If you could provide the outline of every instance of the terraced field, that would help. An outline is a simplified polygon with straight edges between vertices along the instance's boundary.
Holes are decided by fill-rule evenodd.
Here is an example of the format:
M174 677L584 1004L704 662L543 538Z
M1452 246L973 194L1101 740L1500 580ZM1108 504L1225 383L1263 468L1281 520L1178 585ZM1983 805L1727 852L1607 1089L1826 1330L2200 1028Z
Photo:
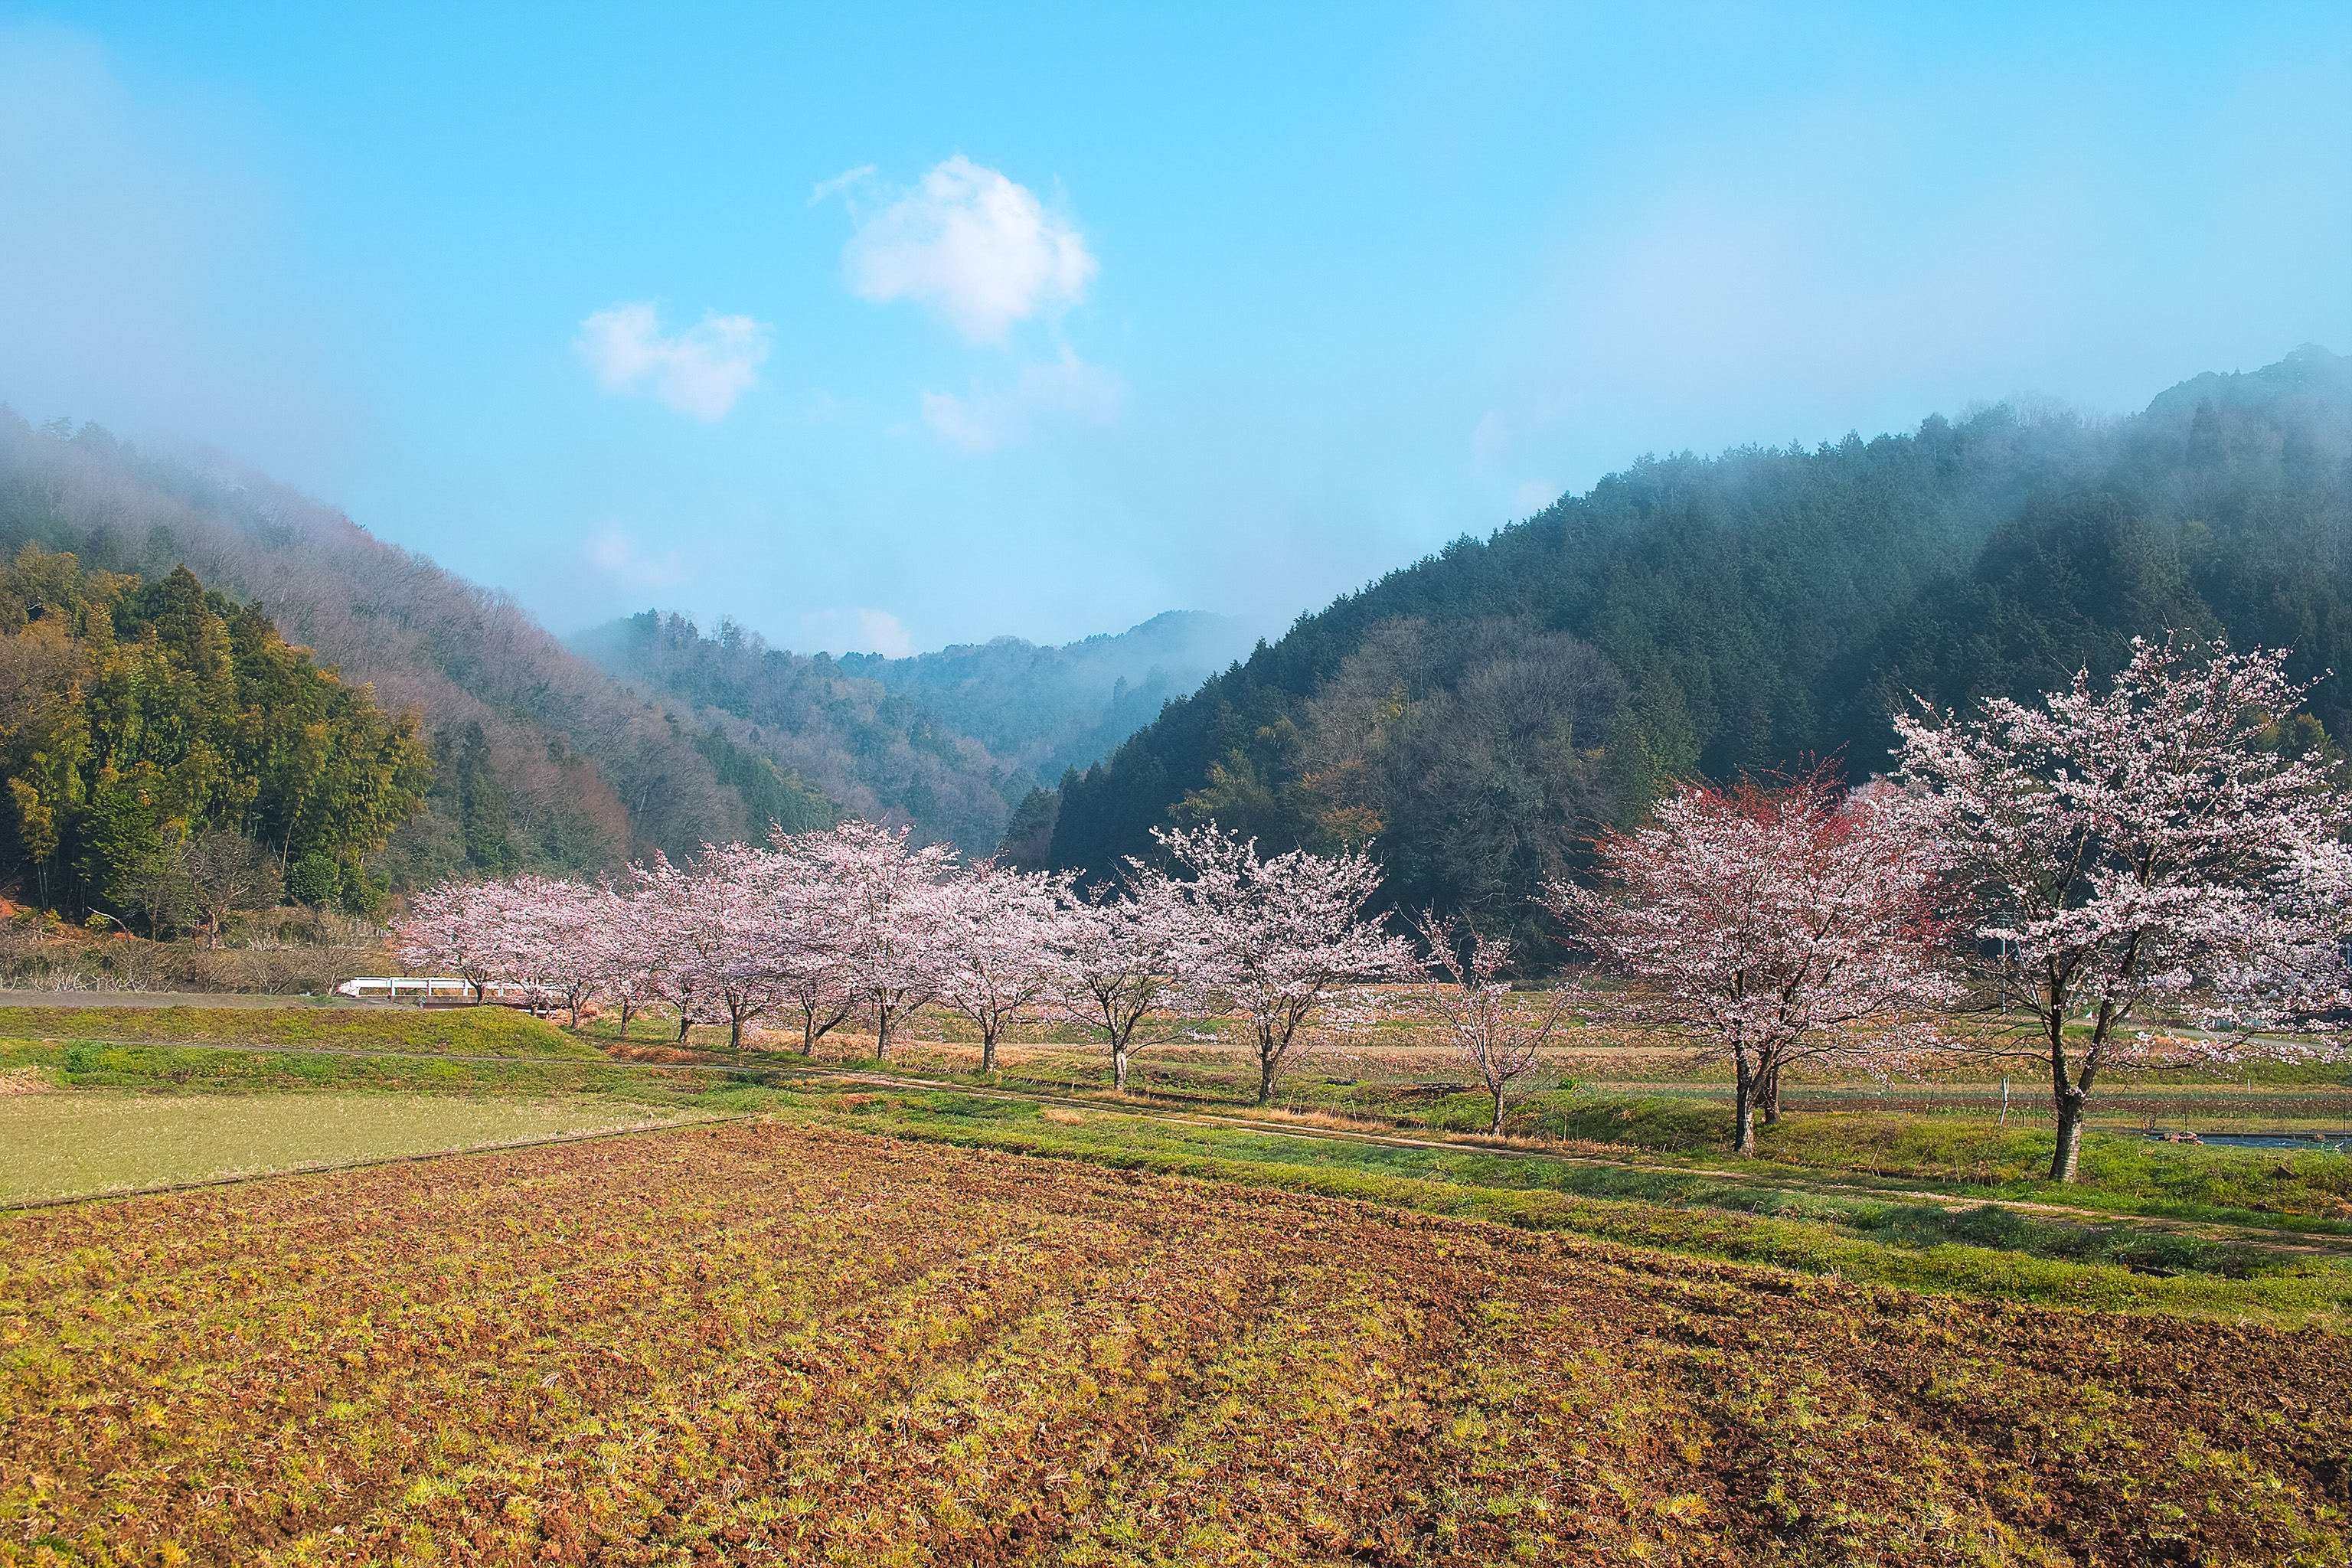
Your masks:
M739 1123L5 1215L0 1237L0 1563L485 1561L958 1563L2342 1563L2347 1554L2346 1339L2158 1317L2105 1316L1924 1297L1345 1203L811 1129Z

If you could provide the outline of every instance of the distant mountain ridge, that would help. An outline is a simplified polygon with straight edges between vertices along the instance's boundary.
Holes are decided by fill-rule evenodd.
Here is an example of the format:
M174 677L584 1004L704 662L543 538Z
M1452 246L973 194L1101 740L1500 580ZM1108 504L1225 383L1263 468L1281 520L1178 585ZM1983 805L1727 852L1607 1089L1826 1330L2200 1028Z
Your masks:
M614 679L670 704L819 791L851 813L878 821L906 821L978 855L996 849L1018 805L1041 785L1091 763L1249 646L1240 620L1202 612L1169 611L1129 630L1049 647L1010 637L897 658L870 654L806 655L778 648L729 619L707 634L682 615L648 611L575 634L569 645Z

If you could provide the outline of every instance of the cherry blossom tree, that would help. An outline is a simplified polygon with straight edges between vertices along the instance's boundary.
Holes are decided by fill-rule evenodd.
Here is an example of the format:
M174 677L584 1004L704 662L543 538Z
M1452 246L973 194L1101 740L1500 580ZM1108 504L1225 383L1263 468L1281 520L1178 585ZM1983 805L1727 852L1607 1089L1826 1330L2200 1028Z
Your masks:
M647 923L652 911L639 906L636 897L607 886L592 889L587 900L591 917L584 935L597 976L595 994L609 999L617 1008L620 1037L625 1042L632 1016L655 994Z
M657 853L650 863L631 867L633 889L628 903L636 921L647 996L676 1009L678 1042L687 1042L693 1026L725 1022L719 972L711 961L711 942L698 931L693 874Z
M473 888L447 881L416 894L410 900L407 913L394 926L392 953L408 969L447 969L463 976L479 996L481 984L488 978L488 952L474 937L465 907Z
M1254 840L1235 840L1212 822L1193 829L1154 830L1173 865L1184 874L1175 888L1191 919L1180 953L1180 967L1190 980L1248 1022L1260 1068L1258 1104L1267 1104L1286 1061L1307 1022L1349 1000L1343 991L1415 972L1418 966L1410 942L1387 934L1363 912L1380 888L1381 872L1364 850L1327 857L1299 849L1261 860Z
M771 959L779 982L780 1010L797 1015L801 1024L803 1057L813 1057L816 1042L855 1016L858 1001L847 962L856 945L850 900L834 876L832 860L818 852L821 841L830 841L831 834L790 835L779 830L772 836L779 854L780 943Z
M646 923L656 938L662 960L655 968L667 997L698 1020L728 1025L730 1047L740 1058L745 1026L793 1001L792 959L801 944L800 920L807 901L805 879L786 855L738 843L722 846L706 845L684 868L661 861L639 873L643 889L635 902L651 915Z
M1653 824L1597 841L1601 889L1549 882L1542 900L1627 987L1592 996L1604 1012L1694 1039L1734 1063L1736 1150L1753 1153L1758 1096L1792 1062L1833 1052L1884 1060L1904 1055L1903 1031L1922 1047L1916 1016L1959 994L1941 966L1948 937L1930 899L1943 861L1935 805L1885 784L1843 795L1828 769L1814 768L1774 793L1749 783L1730 788L1686 783L1657 805Z
M507 978L514 972L516 957L515 931L503 885L445 882L413 898L408 913L395 929L394 952L410 969L444 969L466 980L479 1003L488 982Z
M1972 937L1992 952L1979 961L1990 986L2023 1004L2036 1023L2033 1041L1994 1047L2035 1060L2049 1071L2058 1127L2050 1179L2074 1181L2085 1110L2102 1071L2111 1066L2196 1059L2337 1057L2336 1047L2239 1037L2213 1042L2123 1037L2122 1026L2157 1007L2198 1002L2211 1017L2283 1025L2342 1004L2348 886L2343 834L2348 813L2316 755L2284 756L2263 742L2268 727L2294 713L2308 688L2285 675L2286 650L2234 653L2220 639L2205 649L2136 638L2130 661L2102 691L2084 671L2037 708L1996 698L1966 721L1927 705L1896 718L1904 778L1933 793L1948 817ZM2067 1026L2082 1015L2087 1036L2070 1041Z
M941 936L943 944L940 999L973 1021L982 1033L982 1072L994 1072L998 1040L1006 1026L1032 1015L1050 990L1056 971L1051 943L1058 923L1074 906L1069 873L1019 873L989 861L975 862L947 886Z
M501 911L508 927L511 975L539 1005L563 1005L572 1026L577 1028L581 1006L604 984L606 973L601 942L604 889L526 875L499 885Z
M1165 1013L1182 997L1188 955L1196 947L1194 910L1167 875L1130 857L1117 881L1094 888L1063 912L1048 931L1051 999L1063 1013L1111 1049L1114 1089L1125 1092L1132 1053L1149 1041L1139 1037L1148 1019Z
M1566 1016L1573 993L1560 988L1523 1005L1515 1004L1507 979L1516 949L1508 938L1486 936L1459 917L1442 918L1427 910L1413 923L1424 949L1424 966L1439 983L1425 991L1426 1005L1438 1016L1451 1039L1493 1097L1490 1134L1500 1135L1511 1085L1538 1064L1540 1051Z
M838 900L843 919L839 973L859 1013L875 1024L877 1059L887 1060L892 1031L909 1014L938 996L945 970L948 897L941 884L955 864L955 852L945 846L909 847L908 829L892 830L853 819L824 832L800 836L795 847L805 857L816 895Z

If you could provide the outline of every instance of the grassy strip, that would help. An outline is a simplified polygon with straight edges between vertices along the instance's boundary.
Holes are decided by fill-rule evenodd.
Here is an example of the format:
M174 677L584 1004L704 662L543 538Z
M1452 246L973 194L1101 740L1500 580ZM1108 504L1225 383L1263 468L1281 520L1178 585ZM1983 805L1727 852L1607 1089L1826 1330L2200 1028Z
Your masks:
M2284 1226L2317 1234L2352 1235L2352 1156L2321 1150L2235 1149L2170 1143L2095 1131L2085 1134L2079 1183L2063 1186L2042 1180L2052 1149L2048 1129L1997 1126L1971 1119L1885 1112L1808 1110L1759 1129L1758 1163L1801 1173L1861 1176L1950 1189L1958 1195L2051 1202L2126 1215ZM1506 1127L1511 1136L1584 1145L1664 1165L1719 1165L1730 1160L1731 1114L1719 1101L1667 1094L1633 1095L1561 1090L1529 1095L1515 1106ZM1321 1109L1432 1133L1484 1133L1492 1113L1491 1101L1481 1094L1412 1094L1367 1089L1358 1102L1323 1107L1300 1100L1297 1109ZM1007 1072L998 1080L1005 1087L1064 1094L1067 1085ZM1248 1110L1238 1104L1202 1106L1204 1111Z
M568 1037L552 1025L512 1009L498 1007L437 1009L370 1008L38 1007L0 1006L0 1037L52 1039L110 1039L178 1043L402 1050L419 1053L554 1058L593 1059L601 1055L593 1046Z
M67 1089L113 1089L220 1093L308 1091L389 1091L501 1096L604 1095L652 1103L711 1103L727 1095L760 1094L758 1074L740 1076L678 1068L618 1066L597 1059L447 1060L429 1057L356 1056L287 1051L261 1052L227 1047L55 1043L0 1039L0 1071L34 1067L47 1082Z
M1853 1205L1847 1222L1885 1237L1849 1234L1803 1194L1665 1185L1677 1173L1614 1173L1654 1182L1641 1195L1593 1196L1563 1189L1590 1177L1594 1168L1433 1151L1408 1151L1219 1129L1163 1127L1115 1113L1066 1121L1034 1107L944 1094L850 1094L814 1102L803 1114L833 1124L918 1139L1348 1198L1535 1229L1569 1231L1640 1246L1778 1267L1917 1290L2109 1310L2148 1310L2352 1327L2352 1267L2325 1259L2286 1262L2235 1251L2236 1279L2222 1271L2153 1275L2112 1262L2035 1256L2029 1249L1933 1239L1929 1205ZM1666 1202L1743 1199L1760 1212L1776 1197L1804 1216L1666 1206ZM1973 1222L1987 1229L2011 1225L2006 1241L2047 1240L2062 1228L1991 1216ZM2141 1237L2142 1246L2183 1245L2187 1239Z

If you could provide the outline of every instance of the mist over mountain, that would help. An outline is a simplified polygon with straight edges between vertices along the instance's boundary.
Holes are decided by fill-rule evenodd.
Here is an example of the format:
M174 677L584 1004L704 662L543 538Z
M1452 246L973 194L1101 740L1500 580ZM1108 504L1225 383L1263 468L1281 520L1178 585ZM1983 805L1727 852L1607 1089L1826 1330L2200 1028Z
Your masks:
M2029 699L2084 667L2103 677L2122 663L2132 636L2177 633L2293 647L2299 678L2321 678L2310 712L2335 737L2352 719L2352 362L2312 346L2251 374L2205 374L2163 393L2141 414L2111 422L2004 404L1865 441L1648 458L1483 540L1467 537L1333 604L1205 684L1061 789L1042 860L1097 872L1152 848L1152 826L1214 818L1276 848L1373 840L1397 903L1465 908L1507 924L1540 879L1572 865L1580 838L1640 814L1665 780L1697 773L1721 778L1835 754L1856 777L1885 765L1891 707L1915 692L1949 705L1996 693Z
M908 657L803 655L777 648L730 619L707 635L683 616L649 611L575 634L569 645L619 681L682 708L697 725L724 733L735 745L767 758L854 814L880 821L908 821L974 854L994 851L1022 801L1070 769L1087 767L1250 645L1240 620L1200 612L1170 611L1127 631L1048 647L1010 637Z

